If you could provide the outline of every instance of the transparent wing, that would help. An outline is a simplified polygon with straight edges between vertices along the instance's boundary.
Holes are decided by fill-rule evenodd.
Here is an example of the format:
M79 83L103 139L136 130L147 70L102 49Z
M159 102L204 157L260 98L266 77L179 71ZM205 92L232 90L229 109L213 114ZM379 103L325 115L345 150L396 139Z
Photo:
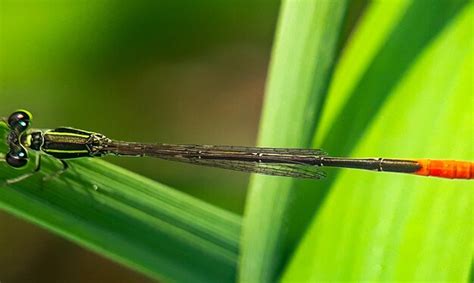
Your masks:
M318 168L320 157L327 154L321 150L317 149L279 148L245 147L239 146L200 145L152 144L135 143L111 140L106 147L105 154L113 154L121 156L146 156L181 162L227 169L239 171L289 177L319 179L325 176L325 173Z
M213 151L221 152L248 153L259 154L257 153L268 154L295 155L318 156L325 156L328 154L320 149L312 149L290 148L282 148L260 147L233 146L221 145L202 145L188 144L183 145L165 144L160 144L161 147L179 148L185 151L194 151L198 150L214 152Z
M193 159L179 160L181 161L193 164L214 167L238 171L277 176L281 176L299 178L320 179L326 176L326 173L314 165L282 163L267 163L231 160L219 160L205 159L191 158Z

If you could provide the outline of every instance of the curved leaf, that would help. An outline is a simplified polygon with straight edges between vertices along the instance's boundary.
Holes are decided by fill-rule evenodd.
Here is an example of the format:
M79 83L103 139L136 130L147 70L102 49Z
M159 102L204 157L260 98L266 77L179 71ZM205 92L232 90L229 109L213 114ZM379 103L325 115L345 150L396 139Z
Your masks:
M155 278L168 281L197 282L212 282L233 281L235 277L240 229L240 217L217 208L160 184L100 160L87 159L75 161L70 161L71 167L66 173L57 178L43 182L43 177L59 169L61 165L50 158L45 158L39 175L0 189L0 208L39 225L78 244ZM25 173L14 170L3 163L0 167L0 178L4 180ZM1 126L0 136L4 136L7 130ZM6 147L2 144L0 150L5 153Z
M335 181L324 205L318 213L283 277L285 282L330 280L379 281L468 281L473 249L472 218L473 197L472 184L468 181L456 181L391 174L374 174L370 172L344 171ZM473 160L474 154L472 147L473 127L472 96L473 90L472 79L474 67L472 25L474 13L472 2L466 6L453 2L439 1L437 9L447 15L454 8L458 9L454 19L446 22L433 41L426 46L399 79L385 102L375 109L355 106L352 111L370 112L372 122L368 125L363 138L356 146L353 154L357 156L370 156L375 153L385 157L408 157ZM378 28L366 24L354 39L370 43L370 30ZM347 61L358 60L357 54L347 49ZM386 15L386 9L373 10L381 19ZM342 84L348 77L340 77L333 84ZM413 26L408 32L417 32L418 26Z

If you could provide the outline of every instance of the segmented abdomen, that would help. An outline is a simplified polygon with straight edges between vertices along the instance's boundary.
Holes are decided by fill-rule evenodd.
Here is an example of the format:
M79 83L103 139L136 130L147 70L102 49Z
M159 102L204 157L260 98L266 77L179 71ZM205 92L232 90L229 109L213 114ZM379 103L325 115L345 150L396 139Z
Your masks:
M427 176L432 176L444 178L457 179L474 179L474 167L473 162L463 161L437 160L423 159L421 160L417 160L421 166L419 170L415 172L415 174Z

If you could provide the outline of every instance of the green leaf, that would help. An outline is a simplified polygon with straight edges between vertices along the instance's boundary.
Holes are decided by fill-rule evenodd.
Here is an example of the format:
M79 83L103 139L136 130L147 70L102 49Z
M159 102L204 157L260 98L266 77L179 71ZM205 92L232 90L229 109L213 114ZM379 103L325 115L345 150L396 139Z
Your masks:
M236 275L236 267L240 229L240 217L185 195L170 188L100 160L87 159L70 162L71 168L58 178L43 182L41 178L61 168L59 162L50 158L43 158L44 162L39 175L0 189L0 208L39 225L93 251L157 279L168 281L193 282L214 282L233 281ZM0 179L5 180L29 171L17 171L2 163L0 167ZM0 136L6 135L6 127L1 127ZM0 152L5 152L6 148L2 142Z
M286 0L282 5L272 57L259 138L259 146L309 147L321 104L324 98L334 62L342 23L346 7L346 1L296 1ZM242 251L239 278L240 282L273 282L283 266L288 249L288 237L286 229L288 211L292 206L292 199L295 192L292 187L293 179L263 176L252 176L249 195L247 200L245 221L241 247Z
M354 156L414 157L423 158L473 160L472 138L474 134L472 105L474 60L473 35L474 5L467 1L414 1L408 4L389 6L375 2L367 12L343 57L336 73L321 130L319 140L337 153L346 154L352 152ZM472 225L473 217L473 187L470 182L345 170L331 184L331 190L322 207L315 216L310 227L281 279L286 282L305 281L454 281L468 281L474 244ZM381 41L379 26L373 23L387 23L387 15L392 23L383 27L386 37ZM360 52L362 47L373 52Z

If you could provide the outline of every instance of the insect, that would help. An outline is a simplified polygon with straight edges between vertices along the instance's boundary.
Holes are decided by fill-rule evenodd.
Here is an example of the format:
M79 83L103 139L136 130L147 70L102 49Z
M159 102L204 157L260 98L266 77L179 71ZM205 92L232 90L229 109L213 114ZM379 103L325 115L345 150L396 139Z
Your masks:
M273 148L205 145L153 144L121 141L111 139L102 134L68 127L44 130L30 129L32 116L27 110L20 110L3 119L10 129L7 139L9 150L5 157L6 163L12 167L17 168L25 167L29 161L29 150L38 152L34 171L6 181L9 184L16 183L29 177L40 171L42 154L54 157L62 163L62 169L54 175L58 176L68 169L67 159L100 157L105 155L151 157L194 164L247 172L287 177L319 179L325 176L325 172L319 169L324 166L330 167L347 168L404 173L455 179L472 179L474 175L474 169L473 162L463 161L387 159L383 158L351 158L331 157L321 150L317 149Z

